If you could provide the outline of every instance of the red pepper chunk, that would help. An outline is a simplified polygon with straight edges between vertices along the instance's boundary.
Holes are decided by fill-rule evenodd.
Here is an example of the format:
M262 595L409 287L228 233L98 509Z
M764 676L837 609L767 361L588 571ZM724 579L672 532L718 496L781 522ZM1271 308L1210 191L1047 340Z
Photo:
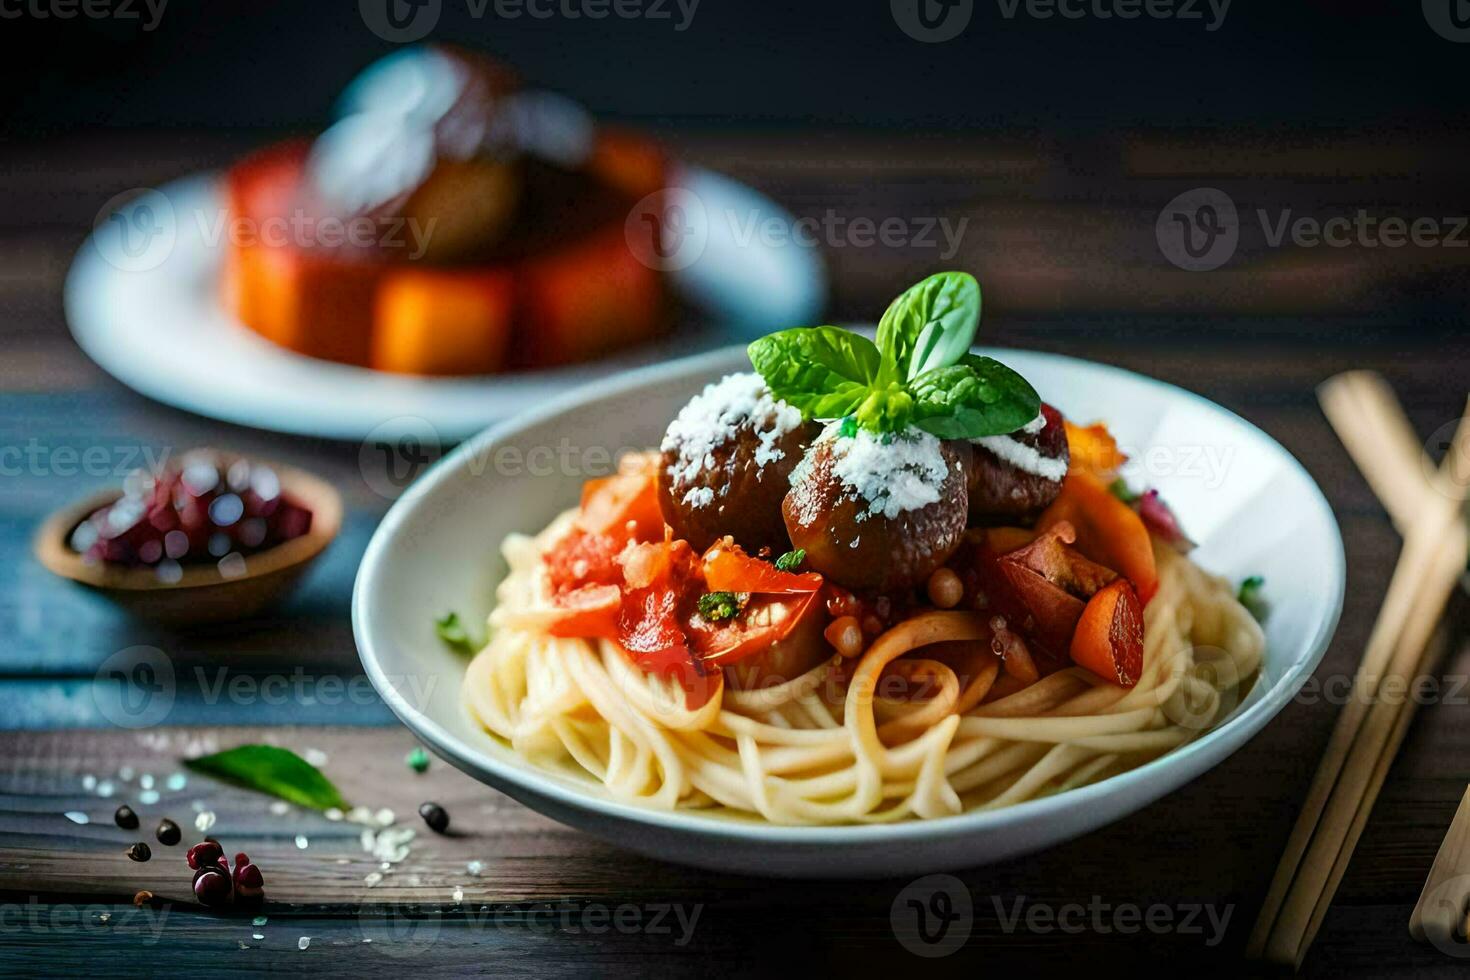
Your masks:
M1143 662L1144 628L1142 606L1132 584L1126 579L1120 578L1101 589L1088 601L1073 636L1070 652L1074 662L1107 680L1125 687L1133 687L1140 680Z
M782 571L773 564L748 555L728 536L709 547L703 557L703 574L708 591L779 595L797 595L816 592L822 587L823 577L817 572L797 573Z

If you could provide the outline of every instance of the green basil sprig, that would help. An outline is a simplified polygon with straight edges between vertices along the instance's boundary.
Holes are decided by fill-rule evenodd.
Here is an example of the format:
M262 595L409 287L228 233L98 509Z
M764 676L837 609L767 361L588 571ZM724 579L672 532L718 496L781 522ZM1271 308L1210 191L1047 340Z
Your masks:
M981 307L980 285L968 273L948 272L930 276L894 299L879 321L875 343L858 334L831 326L785 330L757 340L748 347L751 361L775 396L802 411L807 418L852 418L856 426L878 433L897 432L913 425L942 438L976 438L1013 432L1037 417L1040 397L1024 378L996 360L968 353L978 326Z

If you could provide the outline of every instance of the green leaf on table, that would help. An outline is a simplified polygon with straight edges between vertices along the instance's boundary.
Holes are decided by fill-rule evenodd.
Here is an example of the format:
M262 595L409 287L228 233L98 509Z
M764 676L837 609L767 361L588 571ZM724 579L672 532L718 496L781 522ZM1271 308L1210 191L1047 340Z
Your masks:
M345 810L349 808L337 789L318 769L288 749L262 744L248 744L207 756L183 760L183 764L190 769L242 787L271 795L287 801L320 810L335 808Z
M965 353L958 363L930 370L913 380L909 386L914 401L913 418L919 428L944 439L971 439L1014 432L1035 419L1040 409L1040 396L1021 375L992 358Z
M435 631L439 638L448 646L457 652L468 655L476 653L485 646L485 640L471 634L461 621L456 612L450 611L442 617L435 620Z

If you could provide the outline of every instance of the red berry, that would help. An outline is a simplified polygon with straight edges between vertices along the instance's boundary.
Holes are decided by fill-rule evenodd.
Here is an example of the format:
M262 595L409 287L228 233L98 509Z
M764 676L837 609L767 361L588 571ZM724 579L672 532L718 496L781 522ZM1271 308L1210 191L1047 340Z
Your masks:
M263 895L263 877L257 866L248 862L237 866L234 875L234 883L237 897L243 900L257 899Z
M191 847L187 852L186 859L189 867L197 870L210 867L223 857L223 851L218 843L211 840L205 840Z
M217 907L228 904L232 896L232 885L228 875L213 869L204 869L194 877L193 889L196 897L205 906Z
M234 858L234 864L237 869L242 866L250 863L248 856L243 852L237 852Z

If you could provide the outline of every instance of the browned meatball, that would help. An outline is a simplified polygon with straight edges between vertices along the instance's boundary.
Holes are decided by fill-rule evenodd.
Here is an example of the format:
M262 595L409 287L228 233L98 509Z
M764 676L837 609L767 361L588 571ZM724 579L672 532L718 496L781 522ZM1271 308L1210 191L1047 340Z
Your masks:
M789 486L789 476L820 429L815 423L803 422L800 412L784 403L773 401L760 378L754 374L731 375L690 401L671 424L664 439L658 477L659 502L665 519L676 535L701 551L728 533L751 554L766 546L778 554L790 548L780 506Z
M786 529L794 547L805 549L807 565L837 584L856 591L894 594L924 583L960 543L968 509L966 483L970 449L964 441L941 442L927 433L914 432L884 444L881 438L861 431L851 436L839 436L830 428L809 451L805 462L792 477L792 487L783 504Z
M969 476L969 520L972 525L1029 525L1059 494L1069 461L1069 450L1063 419L1055 407L1042 403L1040 417L1045 423L1038 429L1033 426L1005 436L987 437L973 442L974 457Z

